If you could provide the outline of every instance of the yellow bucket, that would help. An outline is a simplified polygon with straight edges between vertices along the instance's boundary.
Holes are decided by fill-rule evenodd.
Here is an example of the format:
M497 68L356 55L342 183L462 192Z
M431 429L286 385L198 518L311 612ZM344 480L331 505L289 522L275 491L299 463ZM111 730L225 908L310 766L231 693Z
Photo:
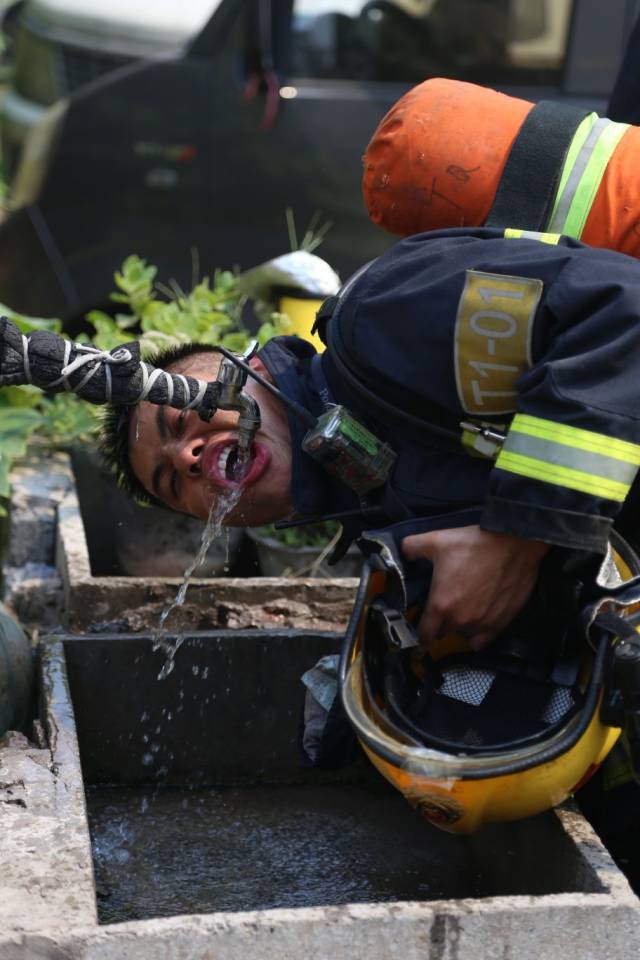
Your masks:
M291 333L299 336L308 341L321 353L324 349L324 345L317 335L310 333L316 318L316 314L324 299L301 297L297 297L293 295L283 295L279 302L279 311L287 316L291 323Z

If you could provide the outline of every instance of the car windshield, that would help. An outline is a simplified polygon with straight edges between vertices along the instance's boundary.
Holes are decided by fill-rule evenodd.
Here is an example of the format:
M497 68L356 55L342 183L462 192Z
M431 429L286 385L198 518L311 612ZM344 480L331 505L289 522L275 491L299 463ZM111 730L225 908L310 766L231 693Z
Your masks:
M368 0L294 0L293 76L393 82L417 82L435 75L483 82L555 85L559 82L565 56L572 0Z

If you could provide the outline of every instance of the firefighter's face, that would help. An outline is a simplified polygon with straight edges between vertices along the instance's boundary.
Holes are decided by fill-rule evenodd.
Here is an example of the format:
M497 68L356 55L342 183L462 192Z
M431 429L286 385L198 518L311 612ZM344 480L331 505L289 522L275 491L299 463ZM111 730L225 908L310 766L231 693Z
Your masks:
M141 402L131 418L129 437L129 453L132 469L147 491L175 510L206 519L214 502L234 482L228 477L229 455L237 443L239 413L232 411L218 410L209 423L203 422L195 411L182 412L173 408ZM291 444L286 411L281 403L250 378L244 389L257 400L261 414L261 427L256 435L249 468L241 482L242 492L236 505L224 522L232 526L257 526L290 516ZM185 359L169 369L204 380L215 380L219 364L218 354L202 353ZM268 373L257 357L250 362L262 375L268 377Z

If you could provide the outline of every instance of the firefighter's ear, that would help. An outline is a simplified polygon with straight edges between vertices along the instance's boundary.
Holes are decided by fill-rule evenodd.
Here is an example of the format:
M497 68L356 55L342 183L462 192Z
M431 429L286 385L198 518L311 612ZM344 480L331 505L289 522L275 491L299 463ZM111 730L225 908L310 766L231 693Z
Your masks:
M264 364L260 358L256 355L249 360L249 364L253 370L254 370L259 374L270 382L274 382L269 372Z

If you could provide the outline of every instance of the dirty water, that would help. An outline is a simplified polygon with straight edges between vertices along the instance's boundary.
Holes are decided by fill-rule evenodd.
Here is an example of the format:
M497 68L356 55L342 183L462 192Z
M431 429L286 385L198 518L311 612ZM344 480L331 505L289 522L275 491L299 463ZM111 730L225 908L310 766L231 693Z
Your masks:
M441 899L523 893L536 894L584 888L584 877L578 877L566 839L552 815L522 824L501 825L488 831L483 839L448 836L425 823L394 790L377 782L360 784L278 785L213 790L88 788L87 797L96 879L100 923L195 913ZM554 856L542 872L538 866L541 843ZM559 875L551 865L564 862Z

